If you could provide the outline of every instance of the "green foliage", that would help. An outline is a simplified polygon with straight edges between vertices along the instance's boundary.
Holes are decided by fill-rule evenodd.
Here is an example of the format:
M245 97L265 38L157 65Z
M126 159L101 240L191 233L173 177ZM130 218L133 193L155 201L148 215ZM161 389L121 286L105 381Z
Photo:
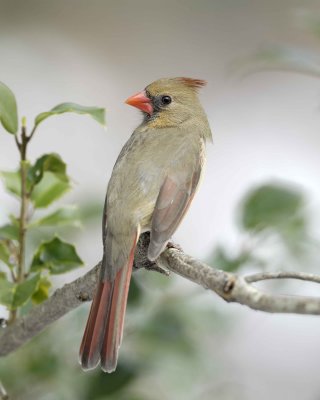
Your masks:
M0 304L7 306L10 310L10 308L12 304L13 296L14 284L6 279L6 274L4 277L3 274L0 278Z
M49 336L52 341L51 334L46 333L46 334L36 338L34 342L21 349L20 359L16 357L6 358L4 364L0 361L1 379L4 379L10 385L10 392L13 392L14 387L16 391L21 392L21 397L25 399L30 399L29 393L37 384L41 385L41 381L49 380L53 378L63 367L59 359L59 354L55 350L56 346L52 346L46 338ZM36 394L30 397L33 399L39 398ZM16 379L18 375L20 379Z
M169 353L173 351L176 353L181 353L184 357L188 357L194 353L194 346L186 330L188 315L184 314L181 307L173 301L170 301L163 304L151 313L148 323L141 327L140 336L144 352L150 351L153 357L156 354L158 346L160 346L159 351L163 353L162 343L166 343L166 349Z
M44 155L37 160L33 166L29 168L27 177L29 185L32 187L37 184L41 181L43 177L45 172L50 172L54 174L56 178L64 182L68 182L69 180L66 174L66 165L58 154L53 153Z
M10 260L10 251L8 247L6 242L4 241L0 241L0 260L4 262L7 265L11 267L12 266Z
M26 303L32 296L37 290L39 281L40 279L40 274L38 273L19 284L16 284L14 288L14 292L11 309L16 309L20 307Z
M4 84L0 81L0 122L2 125L9 133L13 134L17 133L18 125L17 104L16 103L15 97L11 90Z
M8 192L17 196L20 197L21 193L20 170L14 172L8 171L4 171L0 172L0 176L2 179L4 183L5 187Z
M48 206L67 192L70 188L69 178L66 173L66 165L62 160L58 154L46 154L37 160L33 166L28 162L23 162L27 170L27 183L26 181L27 190L31 195L30 197L36 208L43 208ZM19 197L21 196L21 171L20 170L12 172L8 171L2 172L0 174L4 182L7 191Z
M89 107L83 106L73 103L62 103L51 109L50 111L39 114L35 119L35 126L37 126L43 121L49 117L52 116L68 112L80 114L85 114L90 116L99 123L105 127L105 108Z
M133 276L132 276L130 284L129 292L128 297L128 306L135 306L141 301L142 297L142 291L141 289L136 282L136 278Z
M245 266L250 265L262 268L270 264L270 260L262 258L258 250L267 245L269 238L275 238L278 244L283 246L284 250L295 256L301 256L304 250L304 246L308 243L308 222L306 214L304 197L298 189L288 185L287 183L273 183L271 182L255 188L248 193L240 203L238 219L242 233L250 237L243 241L243 246L237 254L230 255L230 252L220 245L214 250L210 261L216 267L232 272L236 271Z
M19 228L15 225L11 224L7 224L1 227L0 228L0 239L17 240L18 240L19 234Z
M15 310L23 305L30 299L33 294L37 289L40 278L40 274L39 273L19 284L15 284L5 279L0 279L0 303L6 306L10 310Z
M103 210L103 204L100 202L96 202L95 200L89 202L85 201L85 202L79 204L81 220L85 221L100 220Z
M65 194L71 187L70 185L69 178L66 171L66 165L58 154L53 153L44 155L35 161L34 165L33 165L28 168L27 177L27 188L31 196L30 196L35 208L44 208L48 206Z
M288 225L296 224L297 218L303 225L303 219L302 215L304 202L302 195L296 190L283 185L271 184L266 184L250 192L244 201L242 212L241 223L244 229L249 230L258 231L271 228L280 231L287 230Z
M100 399L105 399L112 395L122 391L137 376L139 371L137 366L128 364L125 365L119 364L115 373L111 375L109 374L107 375L101 371L94 375L90 381L86 389L83 400Z
M229 255L225 249L221 246L217 246L217 247L214 253L212 264L216 267L223 270L230 272L236 271L241 267L248 263L252 260L250 252L242 252L238 255L233 257Z
M71 188L70 183L61 180L53 173L49 172L45 172L41 180L34 188L31 195L31 200L33 203L35 208L45 208L47 207L60 198Z
M35 304L39 304L46 300L49 296L49 290L51 287L52 286L50 280L46 277L41 277L38 284L37 289L33 292L32 297L32 302Z
M78 207L74 205L67 205L69 206L64 206L58 209L52 213L29 224L29 228L35 228L43 226L62 226L67 225L69 226L80 227L81 225L80 215ZM1 230L0 233L1 235Z
M26 305L39 304L48 298L51 285L50 275L64 273L83 265L82 261L73 245L64 241L51 232L47 240L40 243L41 231L36 238L36 249L32 255L25 238L31 228L34 234L45 227L55 228L69 226L77 227L81 226L81 216L77 207L73 205L64 205L57 209L51 211L46 215L38 214L38 209L43 209L50 206L64 195L71 187L66 164L57 153L49 153L41 156L32 163L27 159L27 150L39 124L48 117L69 112L88 115L100 124L105 125L105 112L103 108L81 106L73 103L63 103L46 112L40 114L36 117L34 127L28 135L25 118L23 118L21 132L17 134L18 124L17 108L14 95L4 84L0 83L0 123L10 133L15 134L14 141L20 154L20 164L16 170L0 172L0 177L7 191L19 199L21 212L18 216L14 215L8 215L9 222L0 228L0 261L1 267L8 267L11 274L0 271L0 304L5 305L9 311L17 310ZM32 259L31 264L27 265L26 259ZM21 248L25 248L22 254Z
M42 243L34 255L31 265L31 271L37 271L45 269L49 270L51 274L59 274L67 272L84 264L78 255L74 246L70 244L63 241L57 237L54 237L51 241Z
M167 341L171 343L179 341L180 342L184 332L184 325L181 320L181 316L178 316L170 307L162 308L152 316L152 319L150 324L145 331L146 334L151 335L155 337L159 336L163 340Z

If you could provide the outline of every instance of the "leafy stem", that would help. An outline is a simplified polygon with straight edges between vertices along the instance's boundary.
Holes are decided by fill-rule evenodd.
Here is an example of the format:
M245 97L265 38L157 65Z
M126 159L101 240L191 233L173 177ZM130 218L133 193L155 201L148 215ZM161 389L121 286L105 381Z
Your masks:
M60 207L39 218L34 218L33 213L40 209L46 209L71 189L70 179L67 173L67 166L58 153L51 153L43 154L32 163L28 161L28 145L37 130L39 124L50 117L66 113L75 113L89 116L105 127L105 109L96 107L84 106L71 102L59 104L50 110L39 114L35 118L33 128L28 133L26 127L26 117L22 118L20 131L18 128L18 114L16 100L12 91L4 84L0 82L0 125L15 141L19 154L19 169L14 171L0 171L0 177L7 191L18 198L19 204L18 216L9 215L9 222L0 227L0 304L5 306L9 312L9 324L15 321L22 306L39 304L48 298L51 285L50 279L51 275L65 273L83 264L73 244L63 241L56 233L57 228L63 226L79 226L80 218L77 207L69 205ZM36 238L34 232L46 226L51 230L46 241L41 240L41 236ZM28 250L26 240L29 233L33 239L32 248ZM32 255L30 266L26 264L26 251Z
M20 155L20 179L21 187L20 206L19 229L19 246L16 279L15 279L17 283L22 283L25 279L25 258L26 238L28 218L29 194L27 191L27 168L28 170L27 161L27 147L31 136L27 137L25 122L24 118L22 122L21 135L21 141L15 136L17 145ZM11 324L16 318L17 314L17 310L12 310L10 314L9 321Z
M27 138L27 143L31 140L36 130L37 126L38 125L34 125L34 126L30 134Z

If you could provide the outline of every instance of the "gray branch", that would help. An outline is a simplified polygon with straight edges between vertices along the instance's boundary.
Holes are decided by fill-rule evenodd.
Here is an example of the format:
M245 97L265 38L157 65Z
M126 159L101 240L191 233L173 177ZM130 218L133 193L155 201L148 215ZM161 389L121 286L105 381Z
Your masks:
M154 264L147 260L146 254L149 238L145 233L139 241L135 256L134 269L144 268L167 274L171 271L205 288L211 290L227 302L234 302L247 306L253 309L273 313L287 313L320 315L320 298L297 296L287 296L266 293L255 287L251 283L266 279L294 278L313 282L320 283L320 276L295 272L260 273L243 277L220 270L207 265L189 256L171 243ZM51 297L40 305L33 308L28 315L20 318L8 327L0 328L0 356L4 356L14 351L39 333L49 325L83 303L92 299L96 286L100 263L83 276L55 291Z
M320 276L315 274L298 272L283 271L279 271L277 272L262 272L246 276L245 278L246 282L251 283L260 281L264 280L277 279L295 279L307 281L316 283L320 283Z

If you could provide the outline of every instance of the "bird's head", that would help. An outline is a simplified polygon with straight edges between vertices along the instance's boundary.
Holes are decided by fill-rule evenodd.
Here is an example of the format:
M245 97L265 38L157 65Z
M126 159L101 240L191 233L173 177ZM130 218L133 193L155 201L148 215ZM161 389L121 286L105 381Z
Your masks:
M198 99L197 93L199 88L203 87L206 83L205 81L198 79L180 77L176 78L170 78L160 79L147 86L143 91L136 94L127 99L126 103L139 109L144 113L144 122L155 127L170 127L178 125L192 117L197 115L197 113L202 112L202 108Z

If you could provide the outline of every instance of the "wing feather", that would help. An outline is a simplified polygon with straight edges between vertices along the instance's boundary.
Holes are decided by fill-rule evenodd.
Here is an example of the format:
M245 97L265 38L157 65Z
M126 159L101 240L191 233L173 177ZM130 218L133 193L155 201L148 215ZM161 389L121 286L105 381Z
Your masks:
M155 260L160 254L164 248L181 221L189 207L193 198L201 176L201 165L200 161L193 173L193 174L171 172L167 176L160 190L156 203L152 218L150 242L148 250L148 258L151 260Z

